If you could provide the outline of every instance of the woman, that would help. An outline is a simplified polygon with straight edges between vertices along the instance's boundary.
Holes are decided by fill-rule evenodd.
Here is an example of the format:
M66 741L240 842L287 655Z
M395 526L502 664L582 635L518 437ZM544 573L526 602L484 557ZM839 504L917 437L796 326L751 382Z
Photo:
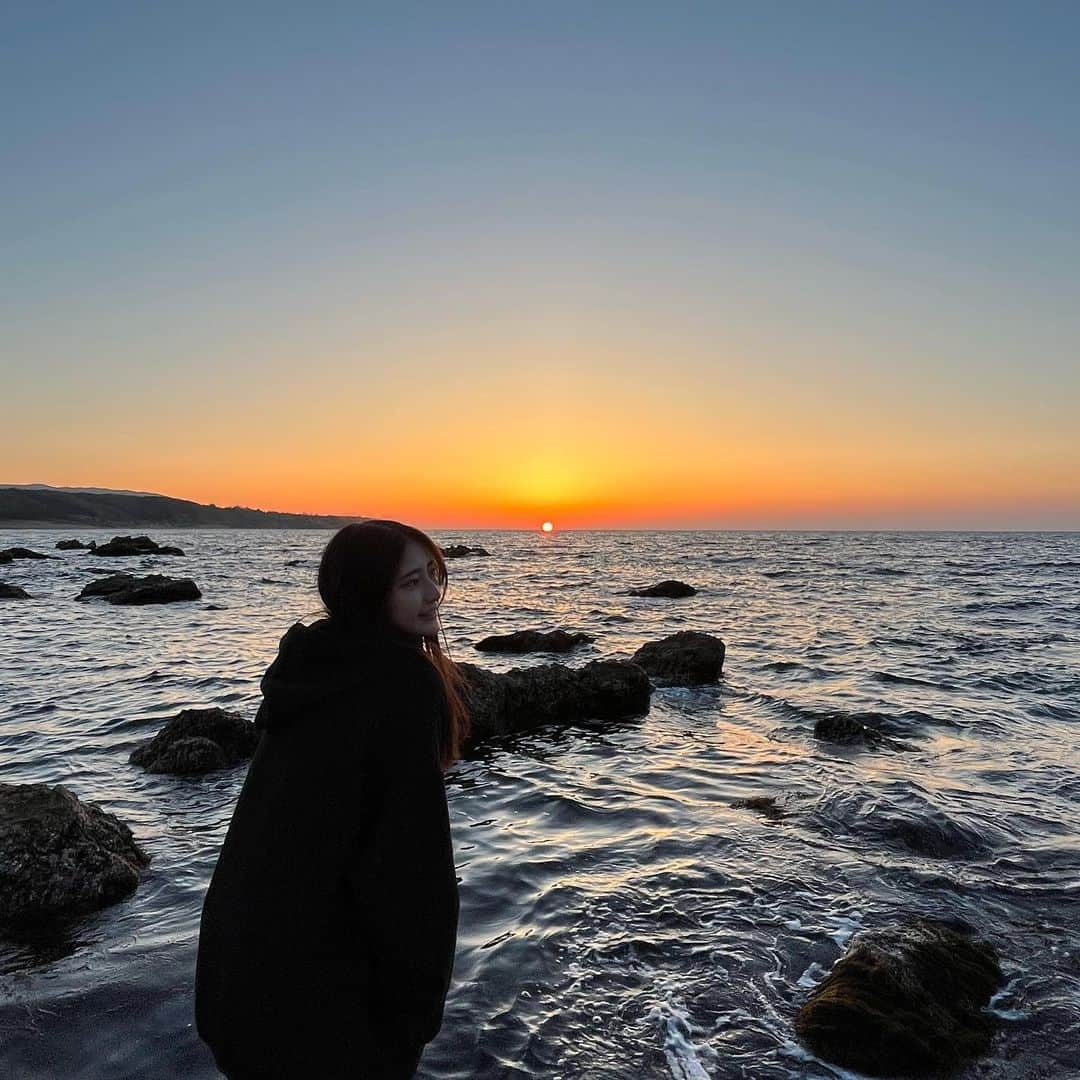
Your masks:
M421 531L389 520L346 525L329 543L320 562L318 585L327 618L289 629L261 683L264 699L255 718L261 734L204 903L196 977L197 1029L227 1077L405 1078L413 1075L424 1045L439 1031L454 959L458 898L443 773L459 755L468 728L459 675L438 645L439 610L448 582L441 550Z

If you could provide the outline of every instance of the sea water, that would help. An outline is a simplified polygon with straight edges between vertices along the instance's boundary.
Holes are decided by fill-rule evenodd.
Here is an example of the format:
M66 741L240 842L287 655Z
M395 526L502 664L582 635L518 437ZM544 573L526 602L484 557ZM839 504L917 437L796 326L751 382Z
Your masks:
M1002 1022L991 1055L969 1068L967 1077L1080 1077L1080 534L957 534L678 532L440 532L437 541L484 546L492 556L453 560L443 623L452 656L498 670L553 661L552 656L494 657L471 648L482 636L525 628L585 630L597 640L558 662L630 657L640 645L686 628L718 635L728 645L723 680L712 687L656 689L648 715L595 728L543 729L488 744L450 771L447 784L462 901L457 961L442 1031L425 1053L418 1076L429 1078L822 1078L848 1075L815 1059L794 1039L794 1014L857 932L919 914L963 919L997 948L1007 980L991 1006ZM0 566L0 579L26 588L33 600L0 602L0 775L5 782L62 784L124 820L153 859L134 895L45 937L0 944L0 1075L25 1078L214 1077L213 1061L194 1033L192 987L200 906L245 770L241 767L195 779L150 775L128 764L129 751L182 708L220 706L254 716L260 677L290 623L317 615L316 566L329 532L152 529L155 540L185 548L186 558L109 559L53 549L64 536L105 541L116 531L53 529L0 532L0 547L24 545L58 557ZM192 576L204 594L200 602L134 608L73 598L104 569ZM866 714L908 750L841 747L814 740L814 721L824 712ZM628 589L675 577L700 589L682 601L630 597ZM751 796L772 796L783 816L770 818L732 804Z

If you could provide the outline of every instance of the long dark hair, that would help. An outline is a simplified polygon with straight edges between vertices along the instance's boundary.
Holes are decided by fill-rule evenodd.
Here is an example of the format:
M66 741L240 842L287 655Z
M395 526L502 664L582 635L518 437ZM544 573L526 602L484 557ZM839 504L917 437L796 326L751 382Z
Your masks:
M413 540L423 546L437 565L441 587L440 606L446 593L448 582L447 568L441 549L422 530L391 520L371 520L347 525L338 531L328 543L321 560L318 575L318 589L329 618L348 633L379 637L393 634L387 611L389 597L407 542ZM441 646L437 634L421 637L421 649L440 676L447 698L448 716L439 733L441 763L444 770L460 758L469 729L469 717L464 701L464 682L455 665Z

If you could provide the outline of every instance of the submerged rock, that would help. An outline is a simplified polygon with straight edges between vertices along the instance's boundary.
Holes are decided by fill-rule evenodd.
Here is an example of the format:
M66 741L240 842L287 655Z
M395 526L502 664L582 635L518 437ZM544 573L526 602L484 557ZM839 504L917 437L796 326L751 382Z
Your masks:
M186 554L179 547L165 546L160 546L146 535L136 537L126 536L117 536L105 544L92 547L94 554L103 556L124 557L148 555L163 555L182 556Z
M581 632L570 633L560 629L548 632L533 630L524 630L501 636L489 636L476 643L473 647L480 651L517 654L536 652L567 652L581 644L586 644L595 641L594 637Z
M823 715L815 721L814 737L820 740L845 745L861 745L873 748L887 748L899 751L908 751L912 749L910 745L889 736L879 728L865 721L855 714L836 713Z
M0 582L0 599L20 599L31 598L29 594L20 587Z
M84 543L77 539L66 539L57 542L54 547L59 550L91 550L91 545Z
M973 939L965 928L922 918L910 924L860 934L799 1011L794 1024L799 1038L822 1059L873 1076L932 1076L953 1071L989 1049L996 1022L985 1008L1003 976L992 946Z
M777 821L782 820L788 815L777 805L775 797L767 796L756 796L743 799L738 799L731 803L732 807L738 809L748 809L760 814L770 821Z
M159 575L151 575L137 578L130 574L117 574L88 583L76 598L81 600L100 596L117 605L135 605L196 600L202 597L201 591L191 579L174 579Z
M254 724L239 714L217 708L184 710L170 720L158 734L132 751L128 761L153 773L168 773L180 775L195 775L231 766L251 758L258 744L259 734Z
M54 557L23 547L13 547L0 550L0 562L9 562L16 559L52 559Z
M41 920L51 916L92 911L112 903L133 892L149 858L135 842L128 826L91 803L84 803L65 787L40 784L0 784L0 925Z
M613 720L648 713L651 687L645 671L628 661L593 661L579 670L553 664L524 669L517 668L505 673L494 673L464 662L456 666L466 681L472 722L470 743L475 744L490 736L522 731L554 723L569 724L592 720Z
M698 594L697 589L683 582L669 579L647 587L629 590L628 595L643 597L674 598L683 598Z
M449 545L451 546L441 548L442 553L445 558L460 558L470 556L486 556L490 557L491 553L481 547L471 547L464 545Z
M658 684L687 686L714 683L721 677L726 648L722 640L709 634L693 631L681 631L660 640L644 645L632 656L632 662L642 667Z

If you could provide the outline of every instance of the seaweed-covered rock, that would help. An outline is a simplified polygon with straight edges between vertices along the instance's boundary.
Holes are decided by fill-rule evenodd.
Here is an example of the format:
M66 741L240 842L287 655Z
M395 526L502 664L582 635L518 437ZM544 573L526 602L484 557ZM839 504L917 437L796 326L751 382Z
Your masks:
M494 673L470 664L457 664L466 684L472 722L470 741L473 745L490 736L527 730L553 723L570 724L588 721L613 720L648 713L651 688L647 675L641 668L626 661L593 661L579 670L556 664Z
M158 574L138 578L130 574L117 574L95 580L85 586L76 599L103 597L115 605L135 605L196 600L202 597L201 591L191 579L173 579Z
M56 542L55 548L59 550L91 550L91 546L77 539L67 539Z
M535 652L547 652L564 653L570 651L579 645L594 642L594 637L581 632L570 633L560 629L548 632L529 630L517 631L507 635L487 637L473 645L478 651L515 654Z
M819 740L845 745L856 745L874 748L887 748L899 751L907 751L913 749L910 745L891 737L875 725L866 721L857 714L829 713L819 717L815 722L814 737Z
M0 925L37 921L53 916L92 911L121 899L136 888L141 872L149 862L127 826L92 803L84 803L65 787L40 784L0 784Z
M681 631L660 640L643 645L632 657L632 662L642 667L658 684L687 686L714 683L721 677L726 650L724 642L715 636L695 631Z
M179 547L167 546L160 546L146 535L136 537L126 536L117 536L105 544L95 546L92 550L96 556L127 557L149 555L163 555L182 556L186 554Z
M4 582L0 582L0 599L23 599L30 598L30 594L20 587L8 584Z
M238 714L217 708L184 710L170 720L156 736L137 747L130 755L129 761L154 773L168 773L180 775L195 775L231 766L252 757L257 746L259 734L254 724Z
M459 544L441 548L442 553L445 558L459 558L471 556L486 556L490 557L491 553L481 547L471 547Z
M629 590L628 595L643 597L668 598L682 598L696 595L698 590L690 585L680 581L668 579L647 587Z
M994 950L988 943L974 940L964 927L922 918L904 926L896 926L860 934L799 1011L795 1024L798 1037L822 1059L872 1076L934 1076L953 1071L989 1049L996 1021L984 1008L1003 978Z
M0 550L0 562L9 562L16 559L33 559L37 560L54 558L54 557L23 547L13 547Z

